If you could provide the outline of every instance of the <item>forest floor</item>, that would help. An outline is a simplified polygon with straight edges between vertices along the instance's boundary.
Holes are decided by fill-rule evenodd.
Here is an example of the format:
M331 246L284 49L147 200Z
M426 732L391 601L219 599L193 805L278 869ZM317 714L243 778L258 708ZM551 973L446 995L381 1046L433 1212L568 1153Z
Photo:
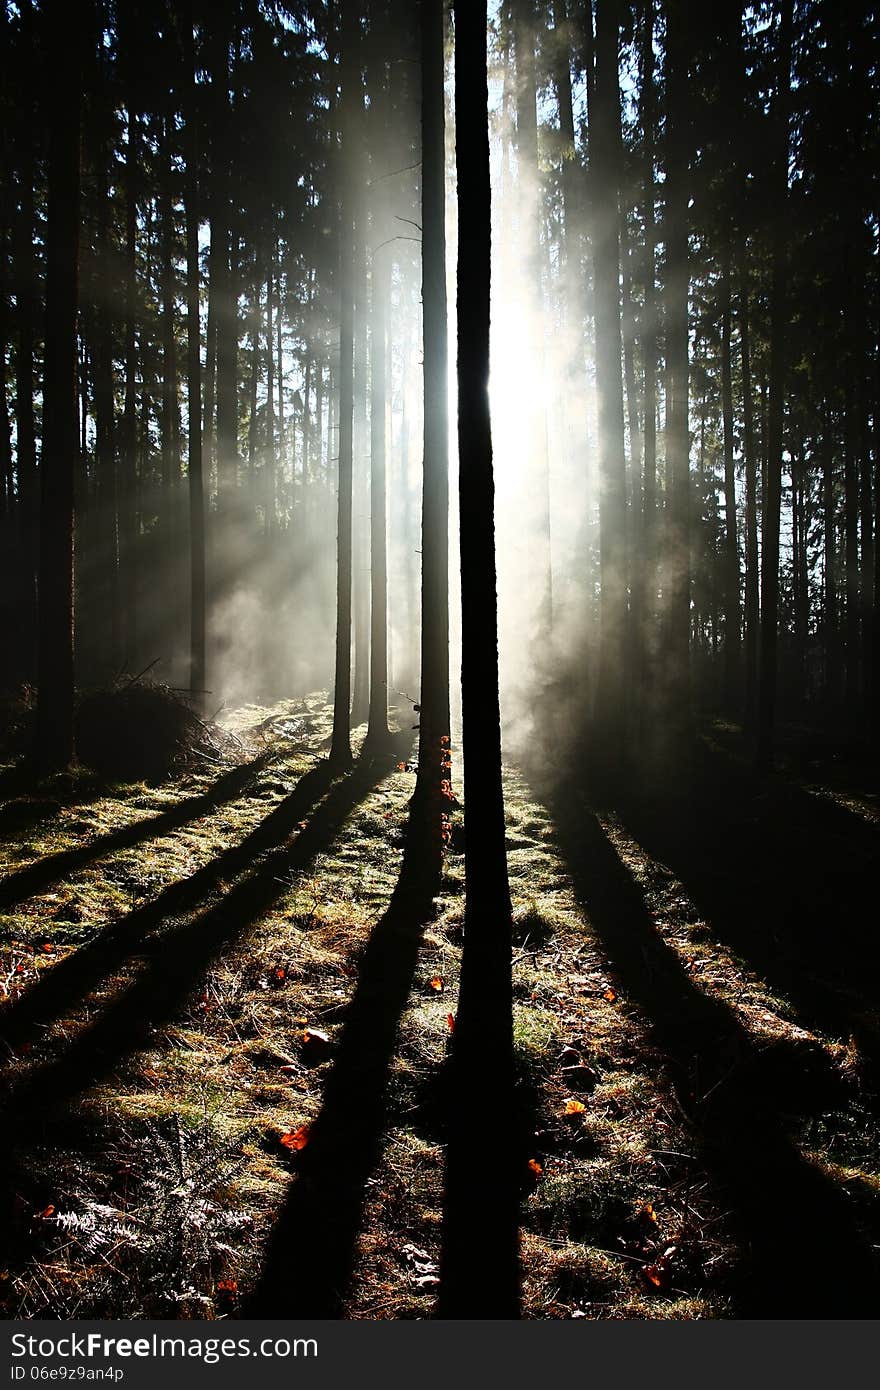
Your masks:
M0 1112L7 1138L1 1166L0 1308L6 1317L228 1317L252 1311L268 1241L280 1228L303 1286L348 1318L431 1318L438 1298L443 1182L443 1076L455 1011L463 916L462 813L455 811L439 897L408 932L396 969L371 947L391 922L414 772L405 734L396 753L331 780L325 759L330 714L323 694L267 709L243 708L227 724L242 744L239 766L210 765L162 785L104 786L84 773L25 789L0 772ZM623 796L541 785L550 777L507 767L508 856L515 913L514 1056L523 1120L521 1227L524 1316L539 1318L863 1317L876 1313L880 1222L878 946L876 908L880 815L877 787L817 765L756 781L739 755L736 731L713 725L674 780L643 778ZM334 1110L332 1179L346 1189L345 1225L323 1249L321 1224L308 1220L310 1138L328 1109Z

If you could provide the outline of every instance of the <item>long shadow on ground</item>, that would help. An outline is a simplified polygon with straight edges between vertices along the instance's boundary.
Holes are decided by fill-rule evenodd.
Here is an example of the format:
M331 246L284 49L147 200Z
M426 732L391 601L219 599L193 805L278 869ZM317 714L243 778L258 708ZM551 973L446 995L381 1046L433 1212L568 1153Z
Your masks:
M137 908L101 932L97 937L42 973L39 981L0 1012L0 1040L10 1054L32 1040L36 1031L62 1015L119 966L142 949L151 936L183 914L194 910L221 884L247 871L260 856L281 847L329 787L333 774L323 760L302 777L292 793L275 807L240 843L229 848L187 878L173 882L150 901Z
M11 1106L0 1111L2 1117L38 1122L42 1113L76 1096L106 1074L125 1057L147 1044L155 1027L175 1015L206 968L272 908L286 890L294 874L301 873L331 843L345 820L387 770L374 763L358 764L350 774L335 782L292 842L266 851L264 837L250 844L252 869L216 903L182 926L173 926L152 938L145 953L149 964L58 1058L34 1066L10 1086ZM315 778L310 791L316 795L331 775L323 765L305 777ZM303 801L295 792L289 800L302 809Z
M467 905L459 993L448 1088L448 1138L446 1156L442 1257L438 1315L448 1319L517 1319L521 1305L519 1239L521 1180L526 1170L524 1107L516 1089L513 1046L513 1011L509 915L497 909L482 912Z
M816 1167L803 1158L785 1128L786 1098L777 1074L764 1076L762 1050L733 1013L719 1000L702 993L688 977L676 952L660 937L639 889L579 791L548 797L575 889L624 997L636 1004L647 1018L697 1142L702 1163L716 1185L737 1229L743 1258L732 1289L738 1317L854 1318L872 1316L877 1304L877 1274L867 1237L857 1228L845 1194Z
M36 779L33 770L23 762L0 769L0 837L1 842L18 836L30 826L51 816L63 808L85 805L96 799L107 790L106 785L94 774L61 774L46 780Z
M240 848L237 870L251 869L217 902L182 927L171 927L151 940L147 966L57 1058L36 1064L12 1080L0 1111L0 1122L14 1139L0 1171L0 1201L6 1217L0 1223L0 1245L15 1241L14 1221L16 1184L20 1172L16 1150L36 1143L57 1144L66 1106L134 1052L148 1045L155 1028L179 1013L204 970L274 906L295 873L301 872L329 845L350 813L387 771L387 764L375 760L358 762L352 772L334 783L325 763L306 775L295 791ZM295 839L286 841L290 830L330 784L328 791Z
M759 779L727 756L699 744L676 782L630 787L618 805L628 830L648 853L667 866L682 883L703 917L770 985L790 1000L806 1027L816 1026L842 1039L854 1036L875 1075L880 1065L880 936L875 929L873 905L880 863L880 828L829 800L812 795L781 777Z
M142 819L92 840L87 844L45 856L0 880L0 911L5 911L17 903L38 893L48 886L106 855L129 848L166 834L210 813L225 803L240 795L266 763L266 756L262 755L250 762L227 771L202 793L184 800L154 816Z
M350 1282L367 1181L377 1165L386 1119L386 1090L399 1022L411 990L423 930L432 913L437 881L436 854L411 820L400 875L387 910L374 929L361 960L356 988L347 1012L338 1050L324 1093L322 1107L297 1160L297 1174L271 1236L259 1280L242 1313L247 1317L339 1318Z

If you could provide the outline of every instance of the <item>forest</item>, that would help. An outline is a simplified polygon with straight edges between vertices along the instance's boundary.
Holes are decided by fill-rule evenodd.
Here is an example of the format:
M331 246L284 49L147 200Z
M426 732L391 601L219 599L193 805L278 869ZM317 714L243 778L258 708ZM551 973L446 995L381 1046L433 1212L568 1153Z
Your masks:
M875 903L880 853L880 23L868 0L1 0L0 12L0 380L0 1311L5 1319L858 1319L876 1316L880 1283L880 970Z

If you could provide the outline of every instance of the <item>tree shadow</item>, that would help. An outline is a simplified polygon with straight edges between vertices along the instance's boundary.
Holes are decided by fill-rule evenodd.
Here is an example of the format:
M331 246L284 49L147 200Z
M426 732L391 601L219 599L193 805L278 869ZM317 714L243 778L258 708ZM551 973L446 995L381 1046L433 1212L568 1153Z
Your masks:
M0 768L0 841L20 834L34 824L64 809L87 804L108 790L106 783L95 774L62 772L49 778L39 778L27 764L21 762Z
M726 755L697 745L684 775L674 783L633 785L617 802L628 829L650 855L666 865L683 884L696 907L713 929L776 990L791 1001L805 1027L816 1026L843 1039L854 1036L874 1076L880 1066L880 941L867 905L874 899L880 861L880 827L780 777L758 778Z
M251 1318L339 1318L350 1282L367 1181L378 1163L386 1119L386 1089L400 1021L412 987L423 930L434 911L433 901L438 885L437 850L410 819L400 875L387 910L374 928L362 957L355 991L348 1006L336 1056L325 1088L320 1113L310 1129L307 1146L296 1157L296 1175L269 1242L259 1280L242 1312Z
M110 925L95 938L43 972L32 987L0 1011L0 1040L11 1054L30 1041L36 1031L62 1015L109 974L142 949L153 934L175 918L194 909L222 883L247 871L257 857L282 846L328 788L334 776L323 759L302 777L292 793L279 803L241 842L227 849L187 878L170 883L158 896Z
M6 1151L0 1177L6 1220L0 1224L2 1245L13 1240L14 1199L19 1170L16 1149L43 1142L49 1149L57 1139L59 1118L73 1100L114 1070L125 1058L148 1045L156 1028L179 1013L203 971L275 905L293 874L302 872L332 841L349 814L387 771L386 765L362 759L348 775L335 781L325 762L306 775L293 794L256 830L240 848L239 869L252 868L221 899L182 927L172 925L149 942L148 965L59 1056L33 1066L10 1081L0 1116L16 1143ZM292 843L285 839L292 825L308 811L307 798L317 807ZM277 848L267 848L270 821Z
M267 762L266 754L224 773L203 792L182 801L154 816L142 819L92 840L87 844L45 856L0 880L0 911L6 911L17 903L40 892L46 887L102 857L156 838L210 813L225 803L239 796Z
M654 1041L663 1054L682 1109L694 1131L703 1164L729 1207L741 1244L742 1264L734 1276L733 1294L739 1317L853 1318L870 1316L876 1307L877 1275L868 1241L856 1224L845 1193L802 1155L786 1129L787 1087L800 1064L796 1051L786 1062L777 1049L765 1050L722 1002L701 992L688 977L677 954L658 934L641 892L580 793L571 791L548 797L577 897L587 913L623 996L637 1005L648 1019Z
M513 1046L513 1009L510 947L491 940L483 914L472 912L470 923L466 918L460 985L448 1085L448 1122L439 1316L449 1319L511 1319L519 1317L521 1276L519 1250L520 1200L527 1159L523 1107L517 1094Z

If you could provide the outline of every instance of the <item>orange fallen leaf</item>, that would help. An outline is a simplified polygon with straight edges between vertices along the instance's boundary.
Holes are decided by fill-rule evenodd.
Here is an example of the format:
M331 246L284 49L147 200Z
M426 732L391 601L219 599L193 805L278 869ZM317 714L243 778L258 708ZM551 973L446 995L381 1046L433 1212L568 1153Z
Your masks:
M529 1159L528 1164L529 1170L536 1176L540 1176L543 1172L542 1166L536 1159Z
M305 1148L309 1141L310 1133L310 1126L306 1123L296 1128L289 1131L281 1136L280 1141L283 1146L297 1152Z
M455 1020L453 1015L450 1012L447 1016L447 1023L449 1031L453 1032L455 1028Z
M54 1214L56 1209L54 1204L50 1204L46 1206L47 1207L38 1214L40 1218L48 1219Z
M584 1113L587 1107L581 1102L575 1099L570 1099L566 1102L564 1114L569 1115L574 1115Z
M398 762L397 767L397 771L404 771L406 766L404 762Z
M645 1217L653 1223L657 1223L657 1216L651 1203L647 1203L643 1208L643 1213Z
M614 1002L617 996L614 990L609 988L605 992L603 997L610 1002Z
M217 1282L217 1291L220 1293L230 1294L236 1292L238 1287L236 1279L223 1279Z
M445 983L441 977L434 977L430 982L430 988L436 992L442 992Z

